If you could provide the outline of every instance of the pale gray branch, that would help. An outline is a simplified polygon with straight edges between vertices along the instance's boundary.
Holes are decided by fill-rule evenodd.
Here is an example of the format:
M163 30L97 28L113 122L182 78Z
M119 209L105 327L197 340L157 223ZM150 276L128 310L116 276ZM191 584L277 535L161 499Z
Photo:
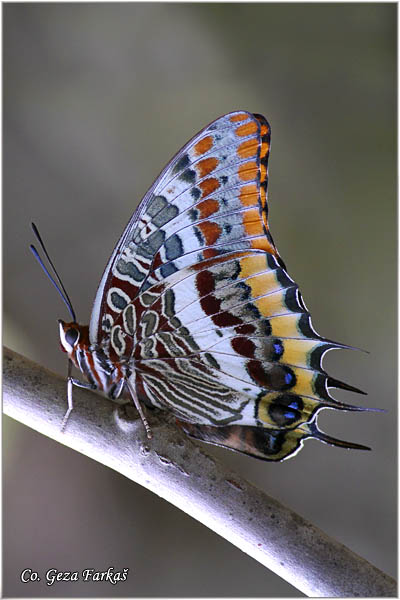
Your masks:
M126 417L123 410L116 411L112 403L97 394L74 388L74 409L64 434L59 430L66 407L66 380L9 350L4 350L3 409L6 414L55 440L84 454L112 468L155 493L202 523L270 569L308 596L317 597L396 597L396 584L393 579L249 483L207 454L203 445L192 441L172 425L150 413L149 418L154 438L148 442L141 421Z

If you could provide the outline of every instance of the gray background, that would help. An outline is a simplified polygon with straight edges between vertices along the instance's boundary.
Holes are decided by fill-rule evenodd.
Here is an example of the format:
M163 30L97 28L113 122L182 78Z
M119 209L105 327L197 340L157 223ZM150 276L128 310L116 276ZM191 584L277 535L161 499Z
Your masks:
M63 375L66 369L65 355L59 352L57 318L67 319L67 312L29 253L31 218L38 224L82 322L88 322L96 287L112 248L141 197L168 160L197 131L219 115L238 108L263 113L272 125L272 152L270 160L270 220L273 236L293 278L299 283L317 330L323 335L367 350L371 353L339 352L327 356L326 365L332 375L367 390L369 398L338 392L336 397L388 409L387 414L322 414L320 426L333 435L372 446L373 452L351 452L310 441L294 459L274 465L218 449L215 454L250 480L391 575L396 566L396 312L396 123L395 118L396 4L4 4L4 342ZM292 587L176 509L117 474L5 418L4 423L4 595L15 596L299 596ZM61 570L104 569L130 567L129 581L111 588L109 584L20 584L19 572L28 566L42 573L53 566Z

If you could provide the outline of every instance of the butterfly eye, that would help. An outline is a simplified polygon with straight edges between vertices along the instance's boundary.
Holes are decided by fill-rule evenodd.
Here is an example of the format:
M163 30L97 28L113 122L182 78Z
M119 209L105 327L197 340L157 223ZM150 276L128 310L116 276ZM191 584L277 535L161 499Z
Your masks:
M74 346L77 341L79 337L79 332L76 328L71 328L66 331L65 335L65 339L68 344L72 347Z

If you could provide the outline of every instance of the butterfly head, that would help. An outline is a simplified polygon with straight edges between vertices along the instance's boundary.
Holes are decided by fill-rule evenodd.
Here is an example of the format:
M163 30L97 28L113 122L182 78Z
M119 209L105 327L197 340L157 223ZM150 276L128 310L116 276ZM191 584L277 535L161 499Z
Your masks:
M89 335L88 326L83 326L74 321L67 323L58 319L61 350L67 353L70 360L72 360L74 364L80 368L77 362L77 358L76 353L78 349L84 350L88 350L89 342Z
M81 327L78 323L74 322L66 323L60 319L58 320L59 326L59 330L61 349L66 353L70 354L78 347L79 341L81 337Z

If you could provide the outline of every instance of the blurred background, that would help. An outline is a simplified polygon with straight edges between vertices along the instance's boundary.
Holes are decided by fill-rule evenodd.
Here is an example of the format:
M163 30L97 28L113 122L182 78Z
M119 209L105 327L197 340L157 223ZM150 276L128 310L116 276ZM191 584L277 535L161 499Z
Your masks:
M4 42L4 176L3 201L4 344L61 374L66 374L66 356L59 351L57 318L67 319L67 311L29 253L31 219L37 223L82 323L88 323L95 291L112 249L138 202L168 160L198 130L225 112L242 109L265 114L272 126L269 199L271 231L291 276L298 282L316 328L322 335L370 351L330 353L325 364L332 375L369 392L368 398L338 392L336 398L388 410L387 414L323 413L320 427L337 437L372 446L372 452L345 451L310 440L295 458L280 464L270 464L215 448L214 454L265 491L392 576L396 568L396 182L396 4L377 3L298 4L10 3L3 4ZM237 596L288 597L301 595L298 591L185 514L119 475L7 418L3 419L4 535L3 556L4 595L21 597L158 596ZM129 580L111 588L107 583L61 583L50 588L41 583L21 584L18 575L27 566L42 573L51 568L74 571L90 567L102 570L130 568Z

